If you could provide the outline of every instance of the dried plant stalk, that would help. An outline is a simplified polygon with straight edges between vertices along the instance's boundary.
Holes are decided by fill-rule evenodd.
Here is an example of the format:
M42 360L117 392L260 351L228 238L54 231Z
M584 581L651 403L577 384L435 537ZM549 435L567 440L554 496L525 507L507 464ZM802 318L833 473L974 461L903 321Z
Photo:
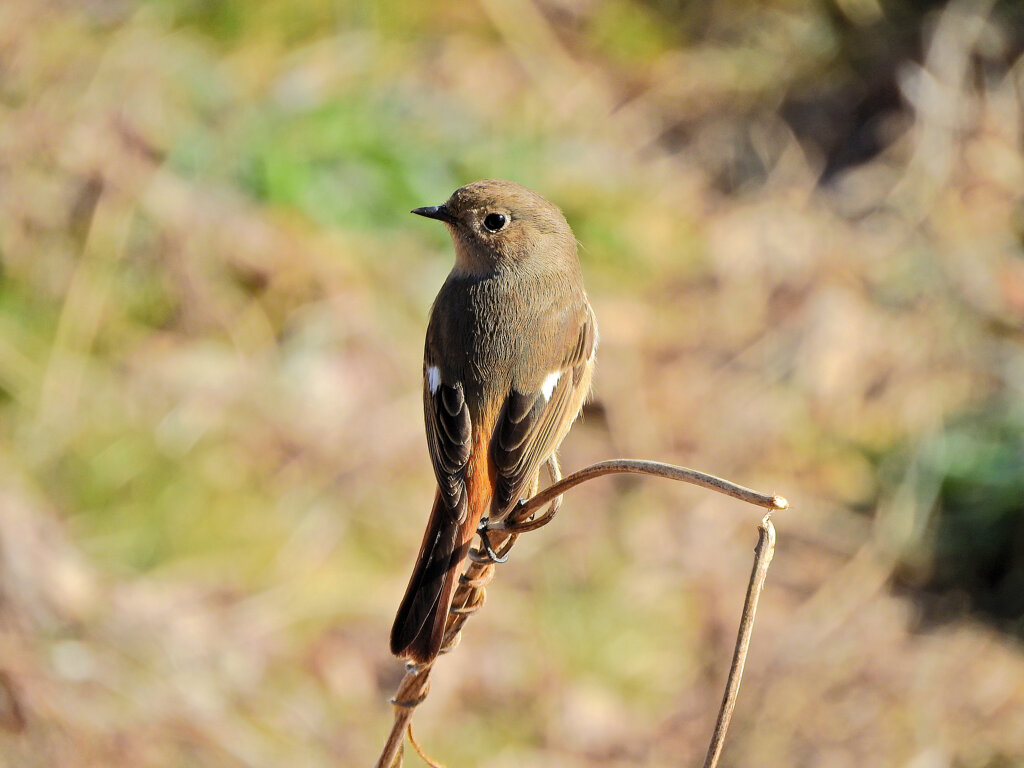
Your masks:
M535 480L530 499L522 502L504 519L487 526L486 552L483 548L471 550L469 565L460 579L447 620L441 653L448 653L457 646L463 625L486 601L485 587L493 577L496 560L490 555L505 558L520 533L537 529L549 523L559 508L563 493L584 482L604 475L626 473L650 475L698 485L769 510L761 525L762 535L744 610L740 633L726 691L708 758L707 768L716 763L735 701L753 623L753 615L774 546L774 530L769 519L771 511L786 509L789 503L780 496L762 494L718 477L687 468L645 460L618 459L595 463L562 479L556 459L552 458L547 465L553 484L537 494ZM409 664L392 702L395 710L393 727L375 768L401 768L403 739L410 726L413 711L429 693L429 676L434 662L422 665ZM763 543L770 530L768 557L763 556ZM756 574L760 574L757 589L754 588ZM546 504L549 509L535 517Z
M586 481L608 474L642 474L666 478L704 487L756 506L771 510L781 510L788 507L788 501L780 496L763 494L715 476L692 469L655 461L628 459L613 459L588 466L553 484L528 500L521 503L505 522L497 522L488 528L493 531L510 530L520 533L541 527L551 520L549 514L528 522L518 522L528 518L538 509L570 489Z
M730 723L738 694L753 627L758 602L763 589L768 569L774 554L776 535L771 519L771 511L762 518L759 528L759 537L756 545L754 562L745 600L732 661L722 702L713 734L704 763L704 768L713 768L717 765L724 745L725 735Z

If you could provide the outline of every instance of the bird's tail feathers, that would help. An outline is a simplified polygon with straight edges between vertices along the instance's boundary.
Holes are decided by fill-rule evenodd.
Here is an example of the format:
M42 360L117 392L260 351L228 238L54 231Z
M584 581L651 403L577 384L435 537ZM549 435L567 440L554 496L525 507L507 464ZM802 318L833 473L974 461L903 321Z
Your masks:
M447 617L461 565L467 554L472 535L466 536L462 530L466 525L455 520L437 493L417 561L404 597L397 613L390 637L391 650L394 655L407 658L416 663L426 663L436 657L441 647Z

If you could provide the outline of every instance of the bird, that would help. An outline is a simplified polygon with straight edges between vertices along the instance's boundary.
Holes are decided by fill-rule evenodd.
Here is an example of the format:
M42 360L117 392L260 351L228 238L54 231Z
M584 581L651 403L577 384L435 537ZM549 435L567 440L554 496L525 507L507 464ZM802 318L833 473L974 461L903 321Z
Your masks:
M434 501L410 580L396 615L389 642L393 654L417 665L432 662L440 651L453 594L481 520L497 521L505 518L535 483L541 467L553 456L570 429L589 394L599 338L596 320L583 284L576 239L560 209L535 192L511 181L487 179L460 186L443 204L413 209L412 213L445 223L454 245L455 263L431 307L426 333L423 368L423 402L428 449L437 483Z

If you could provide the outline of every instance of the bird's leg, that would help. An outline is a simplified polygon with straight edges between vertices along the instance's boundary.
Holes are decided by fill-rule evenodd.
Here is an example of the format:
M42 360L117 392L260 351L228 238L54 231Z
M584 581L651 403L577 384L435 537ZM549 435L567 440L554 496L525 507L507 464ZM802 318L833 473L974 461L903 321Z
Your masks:
M494 563L502 563L507 562L510 550L516 539L516 535L503 534L504 538L496 551L491 544L488 534L492 531L501 530L495 528L490 522L489 517L484 516L481 520L477 530L483 550L479 557L482 561L485 557ZM534 475L533 479L528 488L527 498L532 498L539 490L539 469ZM553 468L548 464L549 472L559 472L556 460Z
M553 518L560 508L563 496L559 495L553 499L547 510L539 517L533 521L536 527L540 527L547 524ZM547 461L546 464L551 484L557 483L562 479L562 475L559 462L556 455L552 454Z
M531 497L520 501L508 519L492 526L492 530L499 530L519 534L538 529L551 521L560 508L562 501L562 495L554 497L543 514L536 518L531 514L524 517L518 512L528 505L533 495L537 495L535 490ZM558 483L562 478L560 466L556 456L552 455L545 464L552 484Z
M493 549L488 537L489 523L489 518L486 516L480 519L477 531L482 546L489 560L494 563L503 563L507 562L509 556L507 547L504 554L500 555Z
M518 532L540 528L550 522L561 507L562 496L555 497L543 514L535 519L518 519L515 511L524 506L524 500L520 500L507 521L503 520L492 525L488 517L482 517L477 530L486 558L495 563L503 563L507 561L509 552ZM562 480L561 468L556 455L552 454L545 463L551 484ZM487 534L492 531L513 532L500 547L500 551L494 551ZM526 500L535 496L539 488L539 469L530 486ZM520 529L528 523L529 527Z

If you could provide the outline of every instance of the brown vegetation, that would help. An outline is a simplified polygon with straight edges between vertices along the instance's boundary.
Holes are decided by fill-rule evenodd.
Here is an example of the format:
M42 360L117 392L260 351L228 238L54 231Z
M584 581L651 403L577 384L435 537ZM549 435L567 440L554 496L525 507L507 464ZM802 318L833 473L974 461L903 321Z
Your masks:
M700 13L673 12L671 3L483 0L478 4L223 2L5 0L0 18L0 766L369 765L377 754L402 666L386 653L386 636L433 493L422 433L419 375L424 316L451 260L446 241L405 214L475 177L513 177L562 205L582 245L582 264L602 332L595 400L560 455L566 472L612 455L664 459L786 494L795 511L777 520L779 543L723 764L771 766L1005 766L1024 760L1024 656L1020 644L1020 501L1024 307L1022 101L1019 12L1013 3L959 0L909 20L875 0L712 2ZM430 701L416 713L418 738L450 764L601 766L697 764L711 729L749 565L751 517L738 506L700 493L622 479L579 488L552 525L520 542L459 652L440 661ZM995 547L955 547L970 542L979 509L1002 515ZM828 103L858 107L831 111L848 132L808 124ZM959 568L973 552L998 564Z

